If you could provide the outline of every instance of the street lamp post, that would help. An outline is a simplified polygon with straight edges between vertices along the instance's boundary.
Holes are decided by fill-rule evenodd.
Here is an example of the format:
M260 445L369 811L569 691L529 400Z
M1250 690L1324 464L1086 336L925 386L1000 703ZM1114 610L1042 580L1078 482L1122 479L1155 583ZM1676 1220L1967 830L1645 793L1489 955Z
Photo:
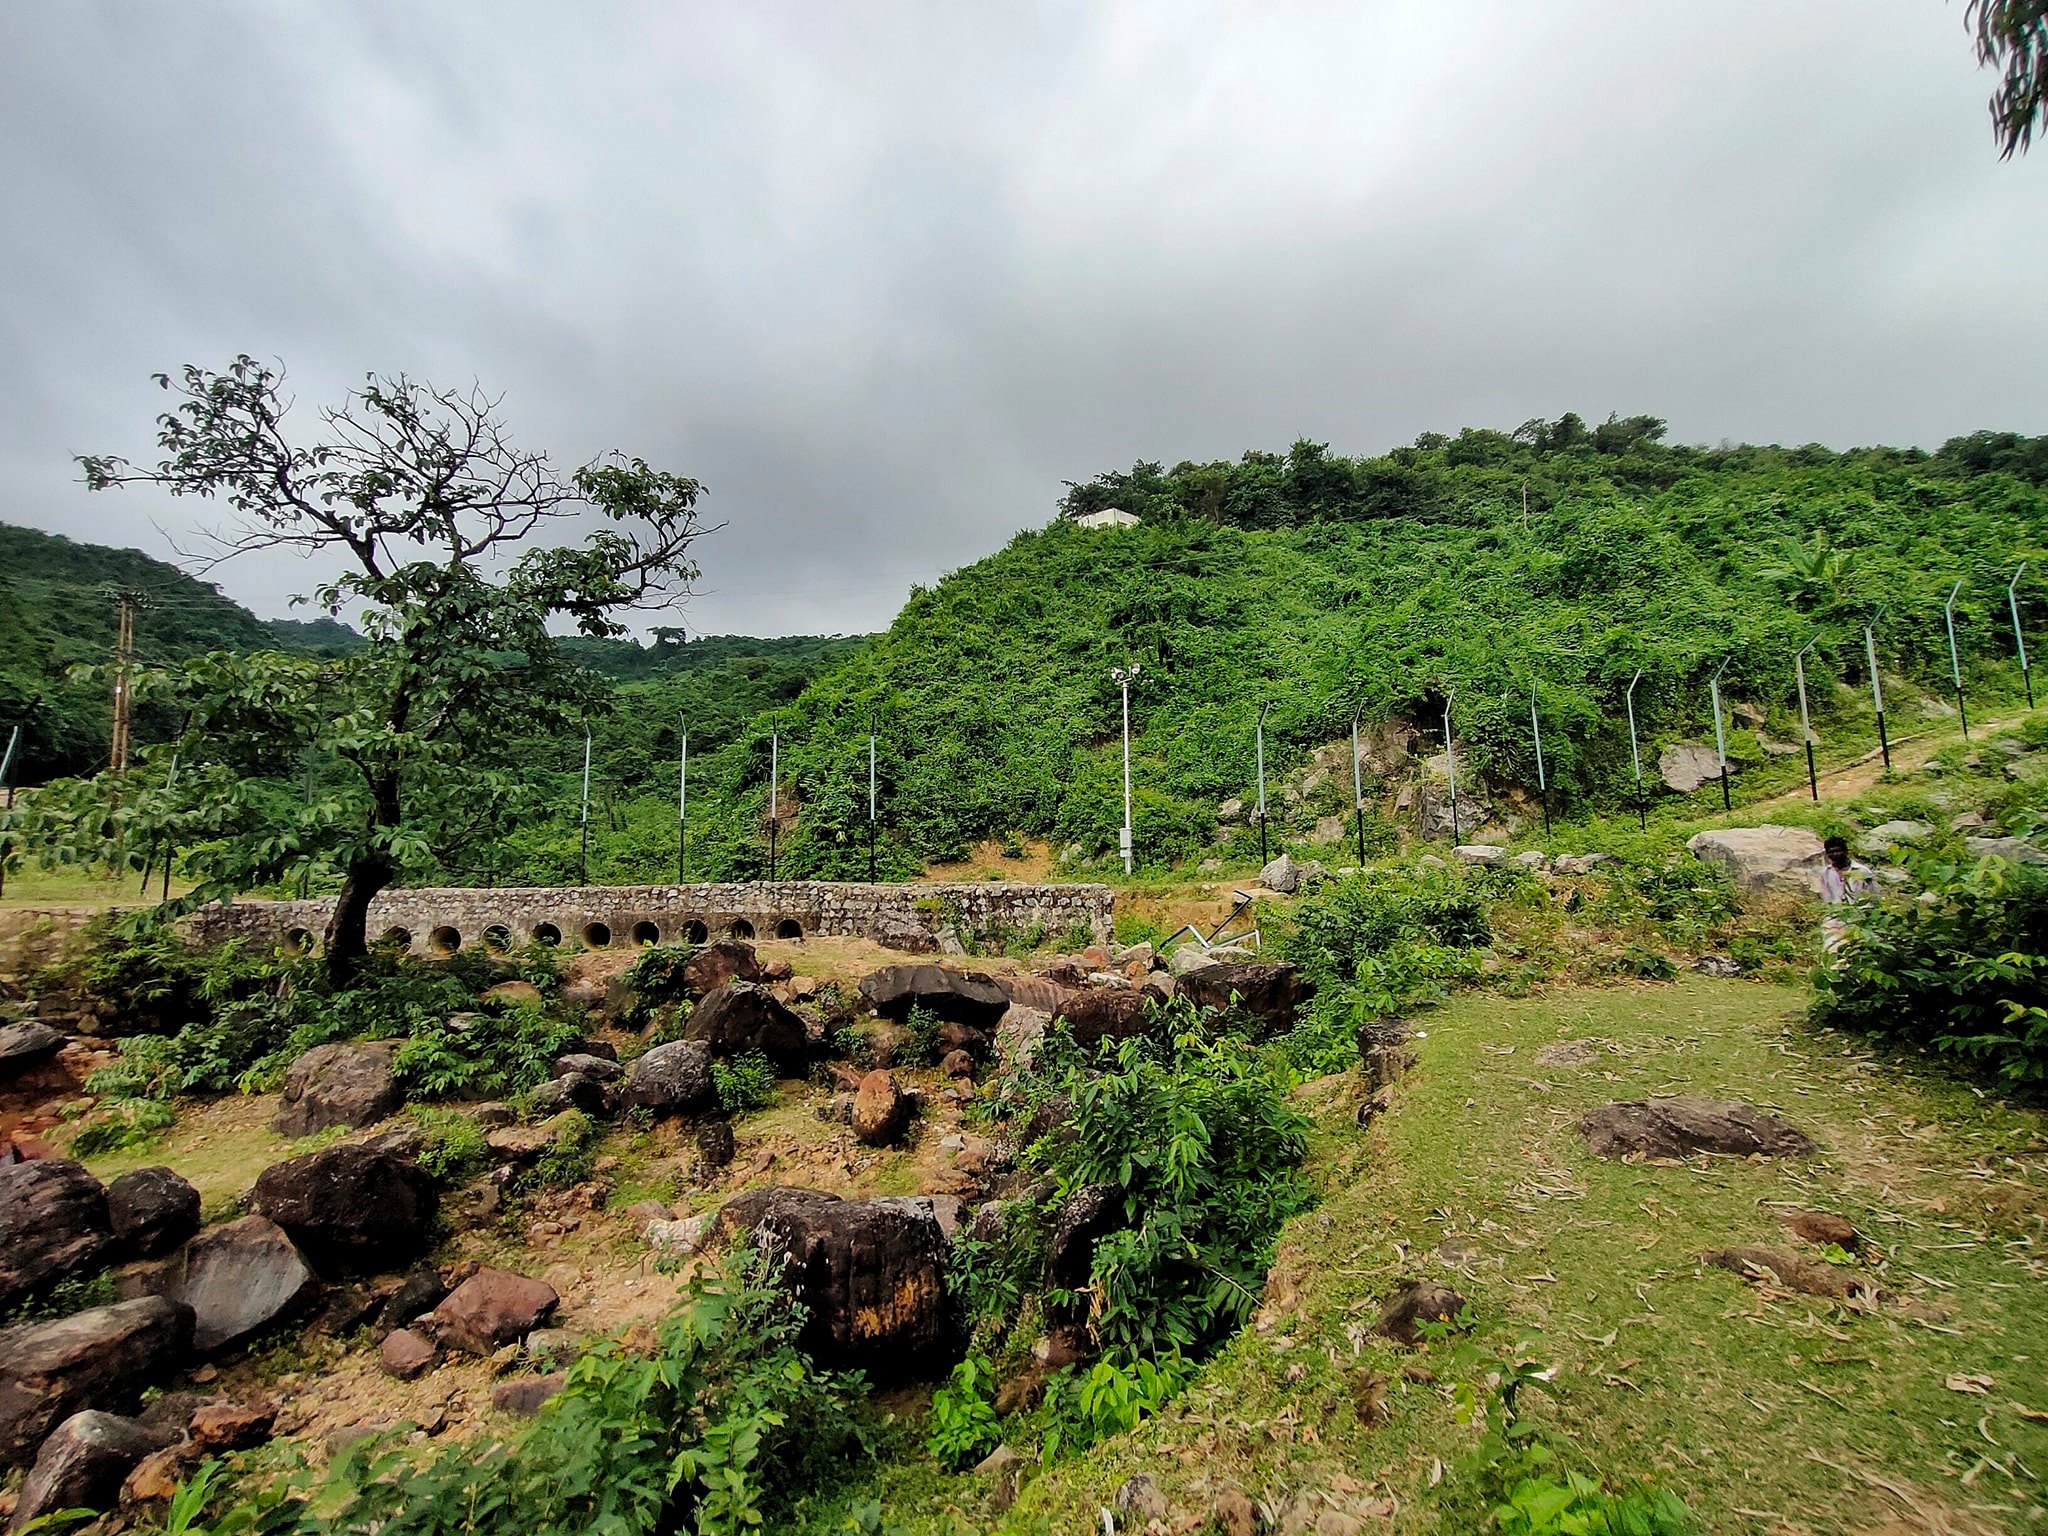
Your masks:
M2029 667L2016 594L2016 588L2026 568L2026 562L2022 562L2014 574L2008 588L2009 609L2011 615L2019 663L2023 678L2029 710L2035 706Z
M1811 727L1807 683L1803 662L1804 655L1817 643L1817 636L1795 653L1795 669L1802 726L1802 737L1809 774L1810 793L1814 802L1818 804L1817 772L1815 762L1815 738Z
M1733 810L1729 785L1729 771L1725 741L1725 730L1720 691L1720 680L1733 658L1725 659L1710 680L1710 692L1713 709L1720 783L1724 802L1724 811Z
M1133 843L1130 764L1130 719L1129 698L1131 685L1141 676L1141 665L1133 663L1127 668L1114 668L1111 675L1120 688L1122 697L1123 764L1123 823L1120 830L1119 847L1125 874L1130 875L1133 869Z
M1887 772L1891 770L1891 763L1880 672L1874 637L1875 626L1881 618L1883 611L1881 607L1866 625L1864 631L1873 702L1883 761Z
M878 805L877 782L877 759L876 736L871 718L869 736L869 814L868 818L869 842L869 882L873 884L877 880L876 840Z
M1267 814L1263 728L1270 706L1269 700L1261 703L1256 730L1257 786L1257 802L1256 815L1259 827L1262 868L1268 862L1267 825Z
M1964 688L1960 670L1959 654L1954 621L1954 606L1963 583L1959 579L1954 585L1944 608L1944 615L1951 660L1952 678L1957 700L1960 721L1965 740L1970 739Z
M768 879L772 884L776 878L777 840L779 828L779 730L771 726L771 784L768 813L769 859Z
M680 729L679 772L679 806L678 883L686 879L687 824L687 754L688 742L686 722Z
M1351 725L1351 739L1354 775L1354 803L1358 860L1361 871L1365 864L1365 838L1363 822L1362 759L1359 737L1359 727L1363 706L1362 702L1355 710Z
M1646 798L1644 790L1636 719L1633 707L1633 693L1643 674L1638 669L1625 692L1625 700L1633 769L1637 795L1640 828L1646 832Z

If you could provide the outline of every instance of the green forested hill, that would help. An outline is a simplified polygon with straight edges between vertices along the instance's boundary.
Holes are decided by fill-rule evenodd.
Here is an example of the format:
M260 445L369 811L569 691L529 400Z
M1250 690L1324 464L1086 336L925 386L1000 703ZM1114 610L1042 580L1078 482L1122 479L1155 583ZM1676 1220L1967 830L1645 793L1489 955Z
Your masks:
M1312 443L1217 464L1142 465L1074 487L1062 510L1070 516L1115 505L1145 518L1138 529L1093 531L1059 520L910 598L893 626L693 772L693 872L744 875L761 869L771 722L782 734L786 874L864 873L868 722L879 734L887 865L901 872L987 837L1040 834L1099 858L1112 849L1121 795L1113 666L1137 660L1146 671L1132 702L1139 852L1152 863L1191 858L1211 843L1219 800L1253 792L1253 720L1270 699L1269 758L1277 771L1345 731L1356 706L1369 721L1401 716L1433 731L1452 689L1463 762L1496 782L1533 783L1527 719L1532 688L1542 705L1549 765L1563 806L1621 802L1630 780L1622 695L1635 671L1646 755L1675 739L1711 740L1706 681L1724 663L1728 698L1765 713L1767 736L1796 742L1792 654L1811 639L1819 729L1834 742L1868 728L1861 624L1880 607L1879 654L1903 714L1947 683L1942 603L1955 580L1967 680L1982 700L2019 690L2004 588L2018 562L2048 557L2048 439L1985 433L1925 451L1667 447L1648 417L1588 426L1569 417L1507 433L1437 434L1378 458L1346 459ZM672 765L593 866L616 877L673 863ZM2048 619L2048 565L2036 565L2020 592L2035 616ZM1754 730L1730 738L1737 758L1761 756Z
M105 686L72 684L65 675L70 666L111 661L118 632L114 594L123 589L139 594L144 604L137 623L136 654L145 662L175 659L218 649L256 649L277 644L259 620L213 587L139 551L88 544L27 528L0 524L0 741L17 722L23 726L22 756L12 774L17 783L91 768L105 756L108 744L108 700ZM138 721L138 735L146 734L152 722Z

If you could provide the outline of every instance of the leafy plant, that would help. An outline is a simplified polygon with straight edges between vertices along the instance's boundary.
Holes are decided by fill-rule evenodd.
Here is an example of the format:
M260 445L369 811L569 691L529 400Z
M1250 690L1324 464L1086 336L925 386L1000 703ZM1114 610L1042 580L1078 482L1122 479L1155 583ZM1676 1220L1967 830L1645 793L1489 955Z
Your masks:
M776 1101L776 1072L765 1056L756 1051L714 1061L711 1069L714 1087L722 1108L729 1114L740 1114L771 1105Z
M994 1369L986 1357L973 1353L954 1367L947 1385L935 1392L932 1404L932 1428L926 1445L931 1454L946 1470L957 1471L984 1458L1000 1442L1000 1427L992 1402L995 1379Z
M455 1184L481 1170L488 1160L489 1150L484 1129L467 1114L456 1109L415 1104L409 1111L424 1133L424 1144L417 1158L420 1167L442 1184Z
M67 1316L115 1301L115 1288L111 1272L102 1270L88 1275L75 1274L62 1277L24 1297L0 1319L0 1328Z
M561 1188L587 1181L591 1176L602 1131L598 1123L580 1110L570 1109L562 1112L554 1121L555 1129L552 1142L521 1182L532 1188Z
M83 1158L144 1145L175 1123L175 1115L169 1105L155 1099L135 1099L116 1102L94 1112L83 1121L71 1140L70 1149L73 1156Z
M1144 1418L1157 1414L1185 1385L1193 1371L1187 1362L1175 1353L1158 1360L1140 1359L1123 1365L1106 1359L1063 1372L1050 1383L1037 1418L1043 1466L1111 1437L1130 1431Z

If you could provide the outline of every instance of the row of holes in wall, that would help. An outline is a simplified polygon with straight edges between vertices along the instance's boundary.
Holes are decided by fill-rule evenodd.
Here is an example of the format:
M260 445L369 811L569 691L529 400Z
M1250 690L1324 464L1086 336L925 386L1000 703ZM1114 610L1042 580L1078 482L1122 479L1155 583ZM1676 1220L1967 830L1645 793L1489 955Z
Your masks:
M450 955L464 946L464 937L453 925L441 925L429 931L426 948L431 955ZM480 936L484 949L495 954L509 950L514 942L512 930L504 924L485 926ZM586 948L604 948L613 945L613 930L600 920L583 925L579 937ZM656 946L664 940L659 924L644 920L633 925L629 943L641 947ZM379 946L399 950L411 949L413 933L403 925L392 925L375 941ZM711 937L707 923L693 918L682 923L676 934L686 944L701 945ZM563 943L562 928L550 921L534 925L527 938L544 947ZM294 926L285 933L285 947L295 952L310 952L317 940L309 929ZM803 939L802 924L795 919L782 919L775 924L774 937L781 939ZM755 925L746 919L737 919L727 928L727 937L749 941L756 937Z

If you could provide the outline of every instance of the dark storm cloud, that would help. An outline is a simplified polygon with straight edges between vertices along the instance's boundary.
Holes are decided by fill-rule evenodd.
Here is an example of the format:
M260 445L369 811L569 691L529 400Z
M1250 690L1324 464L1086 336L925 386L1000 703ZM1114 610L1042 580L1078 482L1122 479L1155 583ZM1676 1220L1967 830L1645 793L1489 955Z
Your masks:
M2048 393L2039 252L2048 246L2048 157L1998 162L1957 6L1926 0L1785 5L849 6L276 5L13 5L0 13L0 517L164 552L206 509L77 489L70 453L147 450L152 370L249 351L287 360L308 409L373 367L500 390L521 437L571 463L616 446L703 478L727 529L702 547L706 591L687 617L697 631L842 631L884 624L910 583L976 557L1049 514L1061 482L1142 458L1217 457L1310 435L1350 451L1568 409L1659 413L1683 439L1930 443L1982 425L2041 431ZM280 560L227 567L223 584L264 613L312 582L305 568Z

